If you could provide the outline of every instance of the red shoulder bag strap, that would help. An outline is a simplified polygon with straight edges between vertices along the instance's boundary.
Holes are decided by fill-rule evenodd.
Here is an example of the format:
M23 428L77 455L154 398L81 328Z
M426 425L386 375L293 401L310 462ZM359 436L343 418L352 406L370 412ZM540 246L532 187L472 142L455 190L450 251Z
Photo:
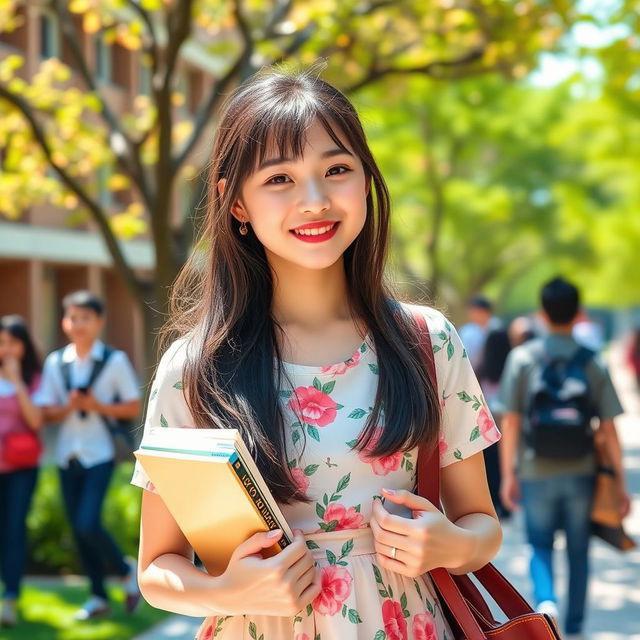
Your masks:
M473 615L454 580L445 568L436 568L429 573L442 598L456 619L468 640L485 640L486 636ZM493 565L489 564L473 573L486 588L498 605L509 618L532 612L531 607ZM440 464L438 447L434 447L430 452L423 446L419 447L417 474L417 493L424 497L441 510L440 495ZM431 377L437 389L437 378L432 344L428 326L426 320L420 311L412 314L419 330L420 345Z

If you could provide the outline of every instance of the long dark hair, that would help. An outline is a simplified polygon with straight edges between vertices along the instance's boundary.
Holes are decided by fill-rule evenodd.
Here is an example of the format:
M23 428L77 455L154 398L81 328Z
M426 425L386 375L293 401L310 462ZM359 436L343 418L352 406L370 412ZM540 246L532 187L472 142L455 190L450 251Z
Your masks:
M355 446L358 451L367 448L373 456L384 456L419 444L436 445L440 421L438 397L416 341L414 326L383 281L389 233L390 202L387 188L369 149L358 115L346 96L312 72L294 74L270 70L257 73L228 97L217 127L209 175L207 217L200 240L180 274L173 288L170 319L163 333L165 345L168 335L188 336L187 356L183 376L186 399L198 427L238 428L277 500L284 502L307 499L296 488L287 466L284 421L279 402L282 379L286 378L277 337L285 334L272 315L273 280L264 248L252 230L243 237L230 211L241 192L242 185L273 147L284 157L302 157L308 128L316 119L340 148L345 148L338 134L342 134L364 166L366 179L373 184L367 196L367 216L363 230L343 255L353 320L366 324L378 357L379 379L375 404ZM385 427L379 441L372 442L374 430L384 415ZM221 196L216 185L222 177L227 181Z
M15 338L21 341L24 346L24 354L21 363L21 370L23 379L26 385L31 385L35 375L41 371L41 362L34 345L28 328L24 319L18 315L8 315L0 318L0 331L5 331Z

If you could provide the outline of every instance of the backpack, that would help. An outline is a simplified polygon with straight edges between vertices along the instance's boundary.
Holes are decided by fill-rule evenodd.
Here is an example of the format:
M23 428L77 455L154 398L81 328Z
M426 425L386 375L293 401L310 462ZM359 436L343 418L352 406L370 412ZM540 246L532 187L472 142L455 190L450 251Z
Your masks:
M100 413L100 417L107 428L113 440L115 453L115 462L133 461L134 442L132 433L133 425L133 420L110 418ZM113 346L105 345L102 359L95 361L87 383L84 389L91 388L107 363L111 355L117 350ZM59 351L59 360L61 372L67 391L72 391L71 376L71 363L63 361L62 356L64 348ZM112 403L118 403L121 399L116 392Z
M592 421L596 413L592 402L586 368L596 353L582 346L569 358L550 358L542 342L540 341L529 346L537 364L532 376L527 409L528 420L524 430L525 445L539 457L562 459L575 459L584 457L594 449Z

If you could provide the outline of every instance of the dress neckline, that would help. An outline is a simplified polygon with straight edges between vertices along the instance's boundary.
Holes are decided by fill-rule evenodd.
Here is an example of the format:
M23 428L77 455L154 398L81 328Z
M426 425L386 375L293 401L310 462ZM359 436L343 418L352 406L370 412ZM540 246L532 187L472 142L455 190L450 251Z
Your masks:
M366 356L371 349L370 345L371 341L369 332L368 331L363 340L349 357L336 363L318 366L319 365L306 365L280 360L285 369L293 372L324 375L329 375L334 374L336 369L344 367L345 365L349 368L357 366L361 358Z

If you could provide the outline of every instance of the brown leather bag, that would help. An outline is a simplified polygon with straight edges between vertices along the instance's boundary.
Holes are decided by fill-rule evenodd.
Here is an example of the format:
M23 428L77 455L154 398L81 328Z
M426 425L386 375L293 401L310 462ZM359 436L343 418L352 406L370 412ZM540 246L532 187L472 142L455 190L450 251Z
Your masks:
M560 634L553 619L545 614L536 613L526 601L502 574L491 563L472 573L507 617L507 621L500 622L495 619L482 594L468 575L453 575L443 568L432 569L429 574L438 592L443 612L451 627L454 640L561 640ZM422 446L419 451L417 475L418 493L440 509L440 469L438 449L428 450ZM423 315L416 313L414 317L419 329L420 345L432 378L437 385L434 356L428 327Z

